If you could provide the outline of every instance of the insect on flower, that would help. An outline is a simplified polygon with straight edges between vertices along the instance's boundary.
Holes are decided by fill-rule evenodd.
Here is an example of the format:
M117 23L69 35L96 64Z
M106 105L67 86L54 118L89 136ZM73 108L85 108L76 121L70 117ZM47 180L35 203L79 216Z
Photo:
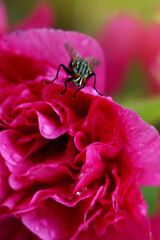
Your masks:
M92 57L82 58L79 52L72 46L68 43L65 43L65 47L71 59L68 69L64 64L60 64L58 68L56 76L52 81L48 82L44 82L45 84L49 84L54 82L58 77L59 71L61 67L64 69L67 74L71 76L70 78L66 79L65 84L65 88L63 92L60 94L62 95L66 92L67 88L67 83L72 81L72 82L75 86L79 87L75 92L73 96L74 99L75 97L77 92L85 87L89 79L93 76L94 76L94 88L99 95L103 96L96 88L96 75L94 72L95 69L100 63L99 59L94 58Z

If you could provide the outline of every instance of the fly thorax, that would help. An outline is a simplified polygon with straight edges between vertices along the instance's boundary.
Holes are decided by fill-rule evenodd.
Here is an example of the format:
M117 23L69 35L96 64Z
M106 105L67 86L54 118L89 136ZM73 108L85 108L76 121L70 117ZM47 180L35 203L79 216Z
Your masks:
M89 77L90 71L88 62L83 59L79 58L77 60L72 62L72 80L74 85L76 86L80 86L86 83L87 79L88 75Z
M75 73L79 73L84 76L85 75L87 74L88 75L90 70L89 67L89 66L88 62L83 59L79 58L78 59L72 62L72 72Z

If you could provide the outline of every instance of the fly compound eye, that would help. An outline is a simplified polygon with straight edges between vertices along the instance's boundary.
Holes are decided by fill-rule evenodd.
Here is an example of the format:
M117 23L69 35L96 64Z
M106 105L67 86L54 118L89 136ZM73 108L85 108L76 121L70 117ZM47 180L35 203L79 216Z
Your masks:
M77 79L81 76L80 73L73 73L72 77L73 79Z
M72 67L76 67L78 65L74 62L72 62Z

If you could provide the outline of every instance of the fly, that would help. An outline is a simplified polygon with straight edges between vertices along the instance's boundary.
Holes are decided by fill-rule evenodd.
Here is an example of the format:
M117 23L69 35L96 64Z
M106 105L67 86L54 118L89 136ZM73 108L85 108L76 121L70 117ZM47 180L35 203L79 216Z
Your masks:
M100 64L100 60L92 57L84 58L82 58L79 52L72 46L68 43L65 43L65 47L67 52L70 57L71 60L68 69L64 64L60 64L57 71L56 76L53 80L49 82L45 82L45 84L49 84L54 82L58 77L59 71L61 67L62 67L67 74L71 76L70 78L66 79L65 84L65 88L63 92L61 92L61 96L62 95L66 92L67 88L67 83L72 81L72 82L75 86L79 87L75 92L73 96L74 99L75 97L77 92L85 87L89 79L93 76L94 76L94 88L99 95L103 96L96 88L96 75L94 71L99 65Z

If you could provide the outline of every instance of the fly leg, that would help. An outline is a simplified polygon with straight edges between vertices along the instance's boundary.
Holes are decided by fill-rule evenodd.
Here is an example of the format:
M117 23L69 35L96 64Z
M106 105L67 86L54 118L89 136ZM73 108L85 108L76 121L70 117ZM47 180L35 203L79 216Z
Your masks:
M84 85L76 90L73 96L74 99L75 97L77 92L82 89L86 86L86 82Z
M66 92L67 88L67 83L73 80L71 79L73 78L68 78L65 82L65 88L63 92L61 92L61 96L62 95Z
M71 71L64 65L62 64L60 64L57 71L56 76L52 81L48 82L44 82L44 84L49 84L54 82L58 77L59 71L61 66L63 68L67 74L72 75Z
M90 77L94 76L94 88L99 95L102 96L104 95L100 93L99 93L97 89L96 88L96 74L94 72L92 73L91 74L87 79L87 82L90 78Z

